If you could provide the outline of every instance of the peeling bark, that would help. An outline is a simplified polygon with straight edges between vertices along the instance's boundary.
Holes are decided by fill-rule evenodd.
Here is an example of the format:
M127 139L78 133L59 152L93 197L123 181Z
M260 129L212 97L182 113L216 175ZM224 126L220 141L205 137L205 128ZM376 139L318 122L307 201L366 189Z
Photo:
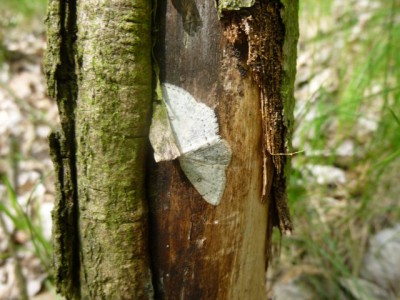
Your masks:
M157 299L265 299L265 266L269 253L272 225L285 232L293 230L287 204L286 186L289 164L286 154L290 149L290 137L291 133L297 34L297 2L284 5L278 1L220 1L217 12L212 2L203 0L166 2L159 10L160 24L158 55L162 81L184 88L196 98L216 110L219 121L222 137L228 141L233 153L232 160L227 172L227 185L219 206L213 207L206 205L197 191L193 189L176 162L167 162L151 165L152 174L150 190L152 194L151 213L152 251ZM287 35L286 28L292 31Z
M277 0L257 2L252 8L228 14L222 19L226 20L225 35L241 60L240 66L245 72L249 72L252 79L260 88L260 108L262 113L263 139L263 171L264 175L263 200L267 200L270 206L270 215L272 226L276 226L283 232L292 232L292 225L287 203L286 186L286 177L284 171L286 163L287 144L288 138L287 131L289 127L285 121L284 114L292 114L292 110L284 112L284 102L292 99L284 99L281 92L283 83L284 55L283 47L285 38L285 25L281 17L282 3Z
M51 153L55 165L58 193L54 213L55 278L58 290L68 299L152 299L154 295L151 280L149 250L151 255L157 299L263 299L265 295L265 271L272 226L277 226L283 231L290 231L292 227L286 201L286 183L289 167L287 153L290 149L297 34L297 2L226 0L216 8L212 0L173 0L160 3L157 59L159 63L161 80L181 87L216 111L222 136L230 145L233 155L227 171L226 186L220 205L215 207L206 203L186 178L177 161L156 163L147 157L152 92L151 55L151 6L148 0L50 0L48 17L49 45L45 66L50 95L58 100L61 122L61 131L50 136ZM148 228L145 178L150 198L150 228ZM147 247L149 229L151 248Z

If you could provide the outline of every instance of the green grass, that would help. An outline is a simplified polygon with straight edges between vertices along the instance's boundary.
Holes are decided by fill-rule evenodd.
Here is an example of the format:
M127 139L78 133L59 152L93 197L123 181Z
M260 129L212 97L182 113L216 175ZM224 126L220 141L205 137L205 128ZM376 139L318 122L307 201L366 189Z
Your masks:
M14 225L16 231L17 230L22 231L28 234L33 244L36 256L41 260L43 267L45 267L47 271L50 271L52 247L50 242L43 235L43 230L41 220L37 217L39 216L38 205L32 196L35 190L33 189L29 198L27 208L22 207L19 203L14 189L9 181L6 177L3 177L1 183L8 189L4 199L1 199L0 206L0 213L8 217ZM29 207L32 211L31 215L27 213ZM31 216L37 216L35 218Z
M18 280L20 287L25 285L21 267L18 261L18 257L22 253L30 252L40 259L42 265L48 274L51 274L52 249L50 241L43 235L43 229L39 211L41 201L34 197L36 186L31 191L26 205L21 206L18 200L18 194L8 178L2 177L0 180L0 185L3 187L0 202L0 215L1 225L9 242L7 252L1 254L2 259L13 257L16 270L16 276L22 280ZM0 0L0 68L9 58L6 45L6 41L13 40L16 36L26 31L40 33L44 28L43 24L46 11L47 0ZM0 83L0 88L9 93L15 100L17 104L24 108L28 108L25 100L21 99L17 99L5 83ZM22 232L29 237L29 243L20 244L16 242L14 236L16 232ZM19 163L21 154L15 149L12 149L10 157L12 167ZM29 116L32 122L40 121L42 118L37 112L29 111ZM13 230L9 233L5 227L5 219L13 223ZM45 280L46 287L52 286L50 280ZM14 148L13 144L13 140L10 140L11 148ZM24 295L20 289L22 299ZM14 171L19 169L16 167Z
M10 34L10 29L18 27L21 28L26 28L26 30L32 30L33 27L38 28L43 28L42 24L43 24L46 12L47 0L0 0L0 68L7 58L6 48L3 42L7 34Z
M9 11L14 16L18 15L26 21L30 19L44 16L46 10L47 0L2 0L0 3L0 9L3 11Z
M400 70L400 25L398 21L400 6L396 0L381 1L381 7L371 9L372 16L355 38L352 31L357 24L357 13L349 6L339 22L332 22L332 26L326 26L324 21L334 15L332 0L326 1L300 0L300 17L305 23L320 24L321 28L316 35L303 40L300 51L313 49L314 55L309 58L316 74L322 69L334 67L338 75L338 87L332 91L322 85L317 91L317 99L312 95L296 121L299 128L296 133L301 141L299 150L306 148L316 151L331 151L332 155L297 155L294 159L294 167L290 181L289 198L296 228L293 237L283 239L282 251L287 260L294 265L306 264L315 266L324 272L319 276L308 276L307 285L318 293L322 299L335 299L340 290L340 278L358 276L369 237L381 228L392 225L400 216L399 207L391 190L390 179L398 174L400 150ZM18 203L16 192L5 177L2 182L7 188L7 198L0 201L0 212L12 221L16 229L26 232L31 237L35 253L48 271L51 263L51 245L43 236L40 220L27 213ZM47 0L0 0L0 18L0 64L3 53L1 49L3 29L28 24L34 20L43 20ZM308 163L342 167L355 178L355 184L344 184L345 200L336 199L337 202L346 201L336 214L329 211L339 208L330 205L328 198L335 198L336 187L322 186L308 181L303 167ZM333 151L347 139L352 140L356 148L355 157L343 165ZM359 118L376 121L377 129L366 136L359 136ZM334 48L332 57L321 67L314 57L328 48ZM310 120L304 117L312 110L316 116ZM38 205L31 197L30 206L35 211Z
M357 277L361 268L363 255L367 248L368 238L378 230L393 225L400 216L400 208L395 204L397 195L392 191L394 178L400 165L400 55L400 23L398 18L400 13L400 3L394 0L388 1L380 0L381 7L370 9L371 16L357 36L352 32L358 23L353 4L349 4L339 22L332 22L333 28L319 30L314 37L304 37L299 52L314 50L311 60L327 47L332 49L332 56L321 67L318 60L310 62L316 74L325 68L333 68L339 79L338 85L333 91L321 86L314 95L310 95L304 109L298 116L296 121L298 129L295 134L300 140L299 150L308 149L308 153L319 151L332 154L328 155L299 155L294 158L294 169L290 178L289 193L291 208L295 221L295 236L283 239L283 251L286 258L294 265L306 263L314 265L325 271L333 284L340 290L339 279L345 277ZM339 188L319 185L309 181L304 167L308 164L317 164L342 167L349 176L348 182ZM300 24L322 24L334 14L332 1L301 0L300 19L306 21ZM355 148L354 157L343 163L335 153L336 149L346 140L353 141ZM377 129L361 136L359 123L361 118L374 121ZM324 286L324 275L313 279L313 284ZM341 190L345 199L337 198L333 207L327 198L335 199ZM306 118L311 112L315 114L312 119ZM339 208L341 201L345 201L345 207ZM335 208L338 212L332 213Z

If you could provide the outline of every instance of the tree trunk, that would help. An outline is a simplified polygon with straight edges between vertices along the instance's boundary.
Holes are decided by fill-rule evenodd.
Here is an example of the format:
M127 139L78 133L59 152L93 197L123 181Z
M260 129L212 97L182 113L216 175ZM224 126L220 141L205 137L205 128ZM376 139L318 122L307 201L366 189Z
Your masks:
M220 19L214 2L205 0L164 1L158 9L159 19L159 29L157 57L161 72L160 80L181 87L217 112L222 137L228 141L233 154L227 173L226 187L220 206L214 207L205 202L183 173L177 161L152 164L150 168L151 174L151 247L157 299L266 299L265 266L270 245L271 229L275 225L285 232L292 231L286 196L286 181L288 166L285 154L290 147L297 36L297 2L283 3L277 0L241 4L250 8L231 7L229 3L219 3Z
M49 5L48 25L49 47L46 66L50 94L58 100L62 129L61 134L54 134L50 137L53 158L58 179L58 197L54 214L54 245L56 270L55 279L59 291L69 299L149 299L153 297L148 249L147 206L145 199L145 165L148 148L148 131L151 117L152 81L151 56L151 3L147 0L88 0L84 1L66 0L50 0Z
M157 8L157 24L151 24L152 8L149 0L49 0L48 30L49 44L45 64L50 95L56 99L60 110L61 131L50 136L50 145L58 182L58 193L54 215L55 280L59 291L68 299L214 299L262 299L266 297L265 272L272 227L276 226L286 232L292 230L286 196L286 182L289 166L286 154L290 150L297 35L297 0L220 0L217 6L213 0L176 0L160 2ZM231 148L232 158L226 173L226 186L220 205L213 206L204 201L185 176L177 161L155 163L148 142L152 95L151 36L152 26L158 26L156 59L161 71L160 80L180 87L191 93L197 101L205 103L217 113L220 132ZM150 232L149 236L147 202L150 206ZM152 276L155 289L153 296Z

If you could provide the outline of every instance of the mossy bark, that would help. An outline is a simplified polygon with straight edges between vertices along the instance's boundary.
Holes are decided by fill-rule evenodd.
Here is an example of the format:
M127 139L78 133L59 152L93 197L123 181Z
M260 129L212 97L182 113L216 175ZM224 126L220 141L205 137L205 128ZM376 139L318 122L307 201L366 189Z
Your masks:
M278 0L260 1L220 1L217 10L213 2L203 0L172 1L162 2L158 11L160 18L157 58L160 66L160 81L176 85L188 91L198 100L215 109L218 117L221 135L230 145L233 155L226 176L226 188L220 204L215 207L207 204L186 178L177 161L151 164L151 246L157 299L266 299L265 264L268 259L272 226L276 226L283 232L292 231L292 225L287 203L286 184L289 168L288 156L293 120L293 90L295 71L297 37L297 1L283 2Z
M297 35L297 1L222 1L217 8L212 0L177 0L161 2L158 8L159 29L157 57L161 70L160 79L186 89L197 99L216 109L222 137L228 141L233 153L232 161L228 169L226 189L220 205L216 207L207 204L186 179L177 162L149 163L146 168L152 92L151 67L151 3L147 0L50 0L48 20L49 47L45 63L50 95L58 100L62 131L51 135L50 142L57 178L58 194L54 214L55 277L58 290L69 299L153 299L153 292L149 262L149 249L151 253L157 299L263 299L265 295L265 271L272 225L289 232L292 228L287 206L286 187L289 165L286 153L290 150ZM145 196L145 178L149 170L148 185L151 197L151 248L148 247L147 206Z
M50 141L58 182L58 196L53 214L54 222L55 277L58 290L68 299L149 299L153 297L148 249L147 207L145 197L145 165L148 148L148 133L150 121L152 92L151 55L151 0L50 0L47 20L49 43L45 64L50 95L56 99L59 107L61 122L61 132L50 136Z

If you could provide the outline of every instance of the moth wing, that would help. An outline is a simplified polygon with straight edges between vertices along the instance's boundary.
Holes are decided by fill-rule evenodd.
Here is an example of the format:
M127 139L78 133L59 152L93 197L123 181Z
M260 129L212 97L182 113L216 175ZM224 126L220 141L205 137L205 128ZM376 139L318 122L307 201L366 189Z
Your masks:
M231 150L227 142L221 139L221 140L214 142L188 154L190 154L190 159L196 161L207 162L210 164L216 164L224 166L228 166L230 162L232 154Z
M176 138L174 135L172 127L169 120L166 106L163 101L153 101L153 115L151 124L150 128L149 139L154 151L154 157L156 162L163 161L167 161L172 160L180 156L180 152L177 143Z
M179 158L180 164L182 169L189 180L195 188L207 202L213 205L217 205L219 204L224 192L226 181L226 176L225 172L231 160L231 151L228 145L223 139L211 145L183 155Z
M214 110L206 105L196 101L192 95L183 89L167 83L162 84L163 91L163 95L170 119L171 125L175 135L180 151L182 154L190 152L220 140L218 133L218 122Z

